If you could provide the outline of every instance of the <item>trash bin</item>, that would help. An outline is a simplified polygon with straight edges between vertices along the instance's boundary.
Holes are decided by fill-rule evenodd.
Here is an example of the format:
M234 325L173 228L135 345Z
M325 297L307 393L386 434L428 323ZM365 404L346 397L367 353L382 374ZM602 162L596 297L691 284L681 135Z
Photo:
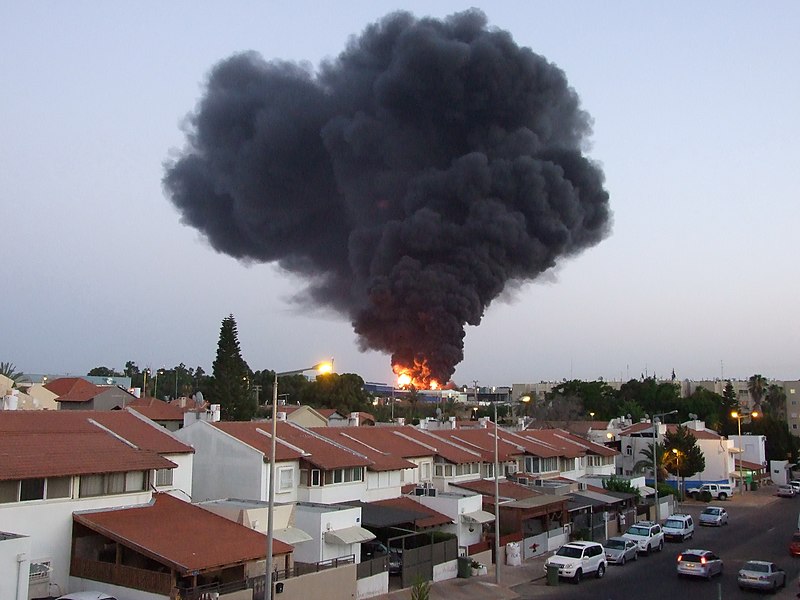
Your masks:
M555 565L549 564L546 567L547 586L557 586L559 583L559 567Z
M467 556L459 556L457 559L457 574L458 578L469 578L471 575L471 559Z

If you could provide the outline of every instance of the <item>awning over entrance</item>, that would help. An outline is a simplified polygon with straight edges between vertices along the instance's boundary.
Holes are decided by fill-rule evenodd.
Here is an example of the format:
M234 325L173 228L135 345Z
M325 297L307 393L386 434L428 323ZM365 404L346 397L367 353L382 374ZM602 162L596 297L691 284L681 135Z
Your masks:
M478 523L482 524L492 522L495 520L495 516L487 511L479 510L474 512L462 514L462 522Z
M289 526L291 527L276 529L274 532L274 537L282 542L292 545L311 540L314 539L304 531L298 528Z
M325 532L325 542L338 545L347 545L369 541L377 538L373 533L359 526L353 526L347 528Z

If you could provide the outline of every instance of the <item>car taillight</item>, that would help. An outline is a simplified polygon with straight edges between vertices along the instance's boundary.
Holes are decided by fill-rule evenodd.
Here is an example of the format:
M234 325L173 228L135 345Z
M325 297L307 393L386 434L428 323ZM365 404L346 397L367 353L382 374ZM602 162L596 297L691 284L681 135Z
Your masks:
M680 553L677 558L677 561L680 562L682 561L682 556Z
M706 564L706 562L707 562L705 557L701 557L701 561L700 559L701 564Z

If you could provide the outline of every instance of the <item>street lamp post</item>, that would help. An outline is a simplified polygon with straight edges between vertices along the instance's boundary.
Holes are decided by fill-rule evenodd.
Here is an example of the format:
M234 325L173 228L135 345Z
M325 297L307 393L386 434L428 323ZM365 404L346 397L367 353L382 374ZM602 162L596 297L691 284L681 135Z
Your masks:
M497 404L509 405L513 403L509 401L504 402L493 402L494 416L494 486L495 530L494 542L495 556L495 584L500 585L500 530L499 507L499 467L498 444L498 425ZM526 402L531 401L529 396L523 396L519 401Z
M743 413L740 411L731 411L731 417L737 419L739 444L742 445L742 439L741 425L742 419L749 417L754 418L758 418L760 414L756 411L752 411L748 413ZM739 447L739 468L740 490L740 494L744 495L744 484L742 460L741 454L744 451Z
M657 443L657 427L660 422L658 418L678 413L677 409L675 410L663 413L654 414L652 418L653 434L653 446L652 450L653 458L654 480L655 494L655 520L658 524L660 520L660 513L658 489L657 455L656 447Z
M680 479L680 464L679 460L680 456L680 452L677 448L673 448L672 451L676 457L676 469L677 489L679 494L679 498L682 498L682 493Z
M307 371L317 370L324 373L332 371L332 360L328 362L322 362L307 368L277 373L276 371L273 386L271 424L270 457L267 528L267 550L265 576L265 600L272 600L273 594L272 580L273 562L274 520L273 516L274 508L274 495L276 452L277 420L278 378L284 376L301 374Z

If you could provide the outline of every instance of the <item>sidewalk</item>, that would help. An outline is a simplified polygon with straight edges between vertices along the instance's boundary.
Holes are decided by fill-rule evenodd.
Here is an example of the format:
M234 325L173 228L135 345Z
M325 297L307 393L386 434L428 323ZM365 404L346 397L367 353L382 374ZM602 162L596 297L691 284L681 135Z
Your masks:
M545 578L544 565L546 558L553 553L548 552L523 562L520 566L501 565L500 584L495 584L494 565L489 565L488 575L461 579L457 578L430 584L430 600L482 600L489 598L500 600L514 600L521 597L512 589L520 585ZM742 506L765 506L780 499L775 495L776 485L766 485L755 491L747 491L743 494L738 493L724 502ZM411 589L407 588L376 597L380 600L409 600L411 596ZM705 506L706 503L687 499L678 506Z
M466 578L458 578L432 583L430 587L430 600L482 600L489 598L500 600L514 600L520 597L512 588L545 577L544 566L545 561L550 552L530 559L518 566L501 565L500 578L500 584L495 584L495 571L493 565L489 565L488 575ZM411 598L411 589L407 588L376 597L382 600L406 600Z

